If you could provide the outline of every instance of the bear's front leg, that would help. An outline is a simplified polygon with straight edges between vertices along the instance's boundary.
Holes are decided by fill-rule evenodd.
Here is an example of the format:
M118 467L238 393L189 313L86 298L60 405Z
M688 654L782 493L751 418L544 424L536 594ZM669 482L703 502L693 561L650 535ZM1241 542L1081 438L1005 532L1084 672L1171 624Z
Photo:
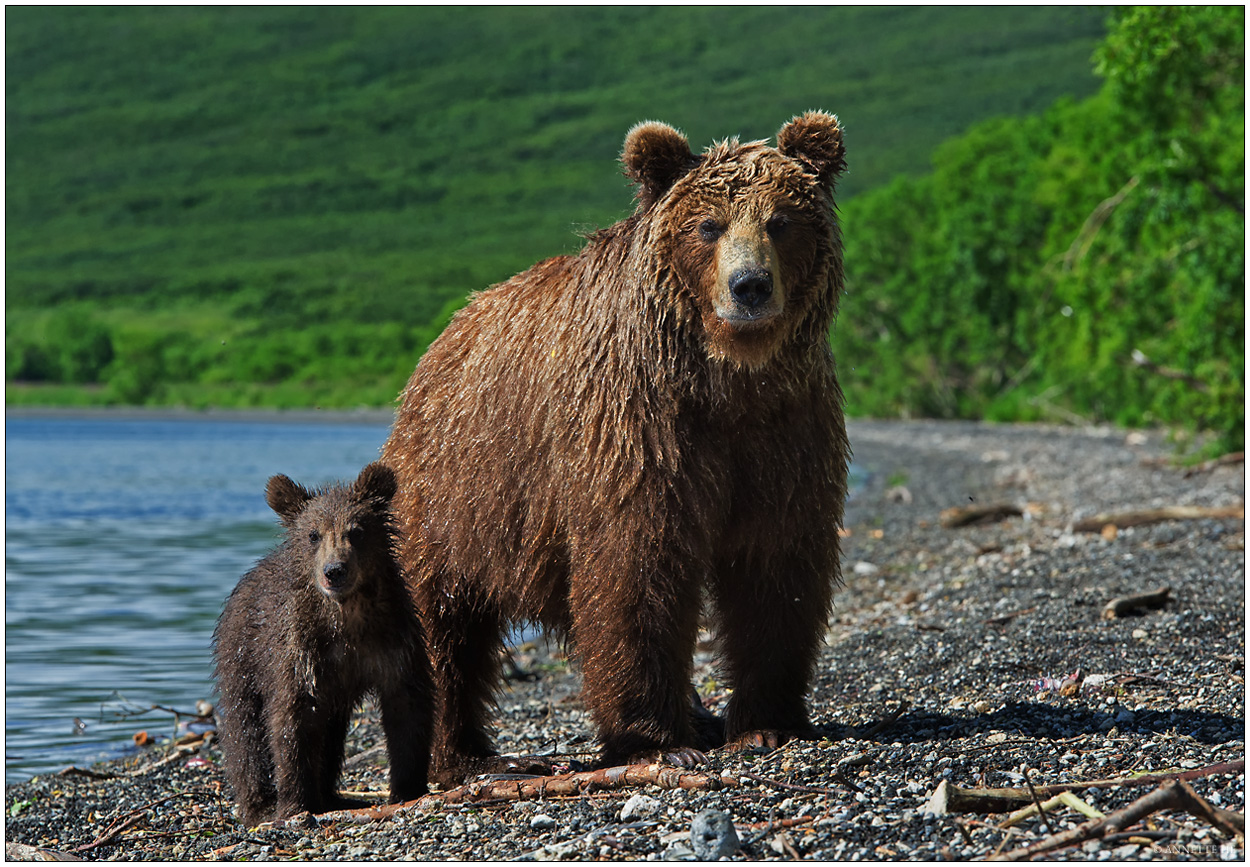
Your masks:
M392 684L386 684L379 694L382 723L385 735L390 768L390 802L397 803L412 800L428 792L427 782L430 757L430 737L433 720L433 689L425 659L414 659L407 662L405 677Z
M268 720L270 747L273 757L277 798L274 819L282 819L304 811L316 813L325 811L323 793L325 774L325 743L329 721L319 712L313 697L304 693L288 701L275 703Z
M826 629L834 582L803 556L778 557L769 570L754 570L746 559L724 566L713 585L719 622L718 642L723 670L734 691L726 709L725 734L730 749L776 748L792 738L813 739L821 735L810 723L805 699Z
M690 768L706 759L696 746L691 724L690 682L699 611L698 579L674 563L619 550L614 557L608 549L601 549L602 555L580 565L571 582L570 601L573 641L582 664L583 698L597 726L601 748L599 765L606 766L658 760ZM644 553L660 551L662 547L643 544Z

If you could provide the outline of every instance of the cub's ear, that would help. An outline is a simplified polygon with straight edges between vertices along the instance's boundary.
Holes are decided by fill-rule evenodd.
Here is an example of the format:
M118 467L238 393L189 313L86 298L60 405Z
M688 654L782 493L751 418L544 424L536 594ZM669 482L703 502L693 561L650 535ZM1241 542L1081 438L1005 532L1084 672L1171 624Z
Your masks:
M823 185L831 187L834 180L846 170L845 151L841 130L836 116L816 111L810 111L786 123L778 133L778 149L784 155L798 160L815 173Z
M397 483L393 470L379 462L373 462L366 466L361 472L353 486L357 495L361 497L376 500L383 506L388 506L397 489Z
M694 156L684 135L669 125L654 120L636 124L626 136L622 156L626 176L638 186L639 208L644 210L660 198L678 180L698 164L698 159Z
M279 474L271 477L268 481L266 489L266 500L273 511L279 515L284 524L290 525L304 509L307 503L313 496L311 492L285 475Z

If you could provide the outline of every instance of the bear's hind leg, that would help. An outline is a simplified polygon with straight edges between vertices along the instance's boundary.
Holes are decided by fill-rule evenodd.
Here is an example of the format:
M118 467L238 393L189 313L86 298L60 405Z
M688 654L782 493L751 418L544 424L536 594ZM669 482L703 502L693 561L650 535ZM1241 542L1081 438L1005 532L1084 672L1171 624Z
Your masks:
M430 778L445 786L459 785L468 777L494 769L497 755L488 732L493 692L500 679L503 625L501 619L485 601L466 599L462 584L455 596L422 600L427 645L437 694L430 771Z

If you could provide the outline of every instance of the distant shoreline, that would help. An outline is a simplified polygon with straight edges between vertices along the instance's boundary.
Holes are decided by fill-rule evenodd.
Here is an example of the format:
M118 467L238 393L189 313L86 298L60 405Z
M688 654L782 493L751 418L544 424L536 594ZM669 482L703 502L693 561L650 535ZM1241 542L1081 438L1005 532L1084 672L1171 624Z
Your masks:
M165 421L239 421L269 423L375 424L390 425L394 419L394 410L389 408L335 409L218 408L200 410L174 407L124 407L10 406L5 406L5 419L26 418Z

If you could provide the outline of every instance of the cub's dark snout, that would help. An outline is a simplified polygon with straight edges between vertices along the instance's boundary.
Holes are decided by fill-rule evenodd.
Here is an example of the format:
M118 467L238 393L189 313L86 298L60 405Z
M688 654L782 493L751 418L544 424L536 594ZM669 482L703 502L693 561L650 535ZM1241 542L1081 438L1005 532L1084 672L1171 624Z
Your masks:
M735 302L748 309L755 309L766 303L772 295L773 289L772 275L768 269L758 266L750 266L735 270L729 279L729 290Z
M345 565L340 561L335 561L325 565L323 569L323 574L326 580L327 585L332 589L338 589L345 583L347 576L347 570Z

